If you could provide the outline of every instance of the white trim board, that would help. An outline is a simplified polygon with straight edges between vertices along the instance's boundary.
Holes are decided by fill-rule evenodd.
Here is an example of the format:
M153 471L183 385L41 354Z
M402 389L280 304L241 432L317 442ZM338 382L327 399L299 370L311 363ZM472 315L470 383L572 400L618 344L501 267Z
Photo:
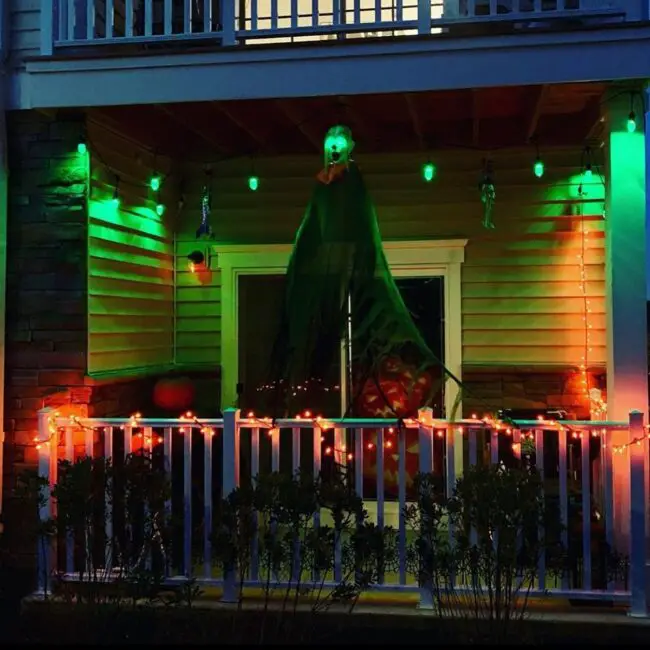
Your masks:
M250 275L285 274L294 243L262 245L224 245L216 244L211 246L215 268L221 270L221 410L236 404L236 388L238 377L238 346L237 341L238 321L237 296L239 275ZM445 365L457 378L461 380L462 360L461 266L464 261L466 239L447 240L397 241L382 242L390 269L395 277L439 276L444 278L445 318ZM445 393L446 411L450 413L457 395L457 388L453 382L449 382Z

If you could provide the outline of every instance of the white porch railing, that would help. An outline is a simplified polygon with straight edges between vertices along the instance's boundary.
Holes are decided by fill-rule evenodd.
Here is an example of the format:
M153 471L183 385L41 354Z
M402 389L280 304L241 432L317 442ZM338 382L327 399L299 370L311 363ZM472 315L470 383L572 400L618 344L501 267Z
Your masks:
M558 596L624 602L638 615L646 614L646 539L647 497L645 490L645 467L648 456L648 438L641 413L632 412L629 422L584 422L518 421L512 430L496 423L474 419L451 422L431 419L428 411L422 411L419 418L402 421L361 419L329 420L306 418L271 421L240 417L239 411L227 409L223 419L73 419L60 417L50 408L39 412L39 474L47 479L50 489L44 488L41 519L46 522L57 509L50 490L57 482L58 461L101 456L112 458L131 454L135 444L156 454L169 477L182 475L182 495L175 495L182 514L182 540L175 551L182 557L179 576L170 569L166 578L171 582L191 577L204 586L223 586L225 596L234 592L234 578L215 577L211 543L215 493L224 498L239 485L241 459L247 463L254 478L263 466L277 472L281 467L281 430L290 430L291 436L284 439L283 462L296 471L307 454L315 476L319 475L330 455L336 463L349 469L348 475L358 495L364 496L364 454L372 454L376 462L376 499L364 503L381 529L393 515L397 529L399 569L393 579L383 578L374 590L423 592L415 582L407 580L407 525L404 512L407 501L407 437L409 430L418 442L417 471L428 474L439 468L448 494L455 484L459 440L465 440L468 463L501 463L505 450L526 455L544 479L546 491L552 474L556 481L564 549L568 548L570 532L578 522L583 568L579 587L564 574L560 584L549 585L544 560L539 563L536 592ZM592 584L593 511L604 524L604 541L612 548L620 532L629 543L629 568L619 580L609 577L600 586ZM630 443L617 451L628 456L631 479L630 530L615 530L614 509L616 498L611 457L616 451L607 439L613 431L628 431ZM64 541L65 553L57 554L50 539L39 542L39 591L49 594L51 577L57 575L71 581L80 576L71 538ZM388 461L396 461L398 498L392 502L386 497L385 475ZM194 517L196 483L202 483L202 513ZM106 540L113 540L113 514L107 501ZM569 483L577 483L578 508L571 510ZM254 569L243 584L260 587L260 577ZM545 451L552 448L553 467L544 467ZM198 518L202 518L201 539L192 539ZM198 451L203 455L203 463L194 464L191 457ZM240 449L240 440L244 432L251 445ZM366 435L372 430L374 444ZM271 443L260 444L265 436ZM583 515L574 518L579 508ZM196 562L197 551L202 561Z
M41 0L41 54L50 56L54 49L108 44L153 43L202 39L226 46L259 42L285 42L343 39L348 35L359 37L395 36L446 32L463 25L495 22L525 25L569 18L640 19L637 0L323 0L253 0L245 3L245 13L239 13L240 4L234 0Z

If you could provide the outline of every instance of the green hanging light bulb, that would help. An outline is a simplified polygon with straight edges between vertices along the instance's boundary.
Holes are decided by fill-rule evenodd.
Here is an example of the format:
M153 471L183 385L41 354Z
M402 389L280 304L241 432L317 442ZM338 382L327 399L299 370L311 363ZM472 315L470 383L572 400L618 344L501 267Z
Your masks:
M431 182L435 176L436 170L434 165L429 161L423 165L422 170L422 175L425 182Z
M533 166L534 175L538 178L542 178L544 174L545 170L545 166L542 160L538 157L535 162Z
M255 175L251 175L248 179L248 184L249 190L253 191L257 191L257 190L259 186L259 178Z
M627 130L629 133L633 133L636 131L637 125L636 120L636 116L634 111L631 111L628 117L627 124Z
M584 178L587 180L591 179L593 174L592 167L591 163L588 163L585 168L584 173Z
M160 203L159 202L156 206L156 212L158 216L162 216L163 215L165 211L165 207L164 204Z
M87 153L87 146L85 142L84 141L80 141L77 146L77 152L81 155L83 155Z
M160 189L161 183L161 179L159 176L155 175L151 178L150 183L150 187L153 191L157 191Z
M119 208L120 203L119 192L119 184L120 180L118 176L115 179L115 186L112 199L111 200L111 204L115 209Z

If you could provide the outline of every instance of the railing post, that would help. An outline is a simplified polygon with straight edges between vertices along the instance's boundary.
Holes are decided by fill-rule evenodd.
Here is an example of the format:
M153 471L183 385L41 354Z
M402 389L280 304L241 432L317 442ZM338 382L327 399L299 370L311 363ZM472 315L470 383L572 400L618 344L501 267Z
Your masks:
M38 413L38 433L37 440L38 462L38 476L46 481L40 489L39 498L39 523L41 527L45 526L52 516L51 492L56 478L56 458L57 442L56 435L50 432L49 420L53 412L52 408L43 408ZM53 569L52 563L53 557L50 537L44 532L40 530L37 543L37 588L36 595L46 598L51 592L51 577Z
M239 485L240 449L240 437L239 424L240 410L231 408L224 411L222 470L222 495L225 500ZM223 589L222 602L231 603L238 603L240 595L237 591L235 571L231 569L225 572L223 582Z
M221 23L222 45L227 46L232 46L236 44L235 7L235 0L223 0L221 3Z
M633 617L647 617L646 580L646 507L647 497L645 493L645 460L648 453L648 439L644 428L643 413L639 411L631 411L629 416L630 442L629 451L630 473L630 568L631 602L629 615Z
M53 0L41 0L40 15L40 35L41 39L40 50L42 56L51 56L53 53L53 34L54 12L54 5Z
M433 437L434 433L433 424L432 409L428 408L424 408L419 410L419 428L418 432L419 438L419 470L420 474L431 474L433 470ZM428 610L433 609L433 591L431 579L427 579L420 586L420 596L418 608Z
M417 20L418 26L418 35L431 35L431 4L430 0L418 0L417 7L418 16Z

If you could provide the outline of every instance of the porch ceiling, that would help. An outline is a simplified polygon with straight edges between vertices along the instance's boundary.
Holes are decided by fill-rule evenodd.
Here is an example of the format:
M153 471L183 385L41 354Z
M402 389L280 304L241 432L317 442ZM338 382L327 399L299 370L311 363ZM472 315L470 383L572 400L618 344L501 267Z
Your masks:
M304 98L102 107L87 109L88 118L150 149L177 159L205 160L246 155L274 155L311 153L320 150L324 133L332 124L341 122L350 126L360 149L367 153L453 148L494 149L523 146L539 141L539 147L579 145L599 136L599 123L607 85L600 83L489 88L417 93Z

